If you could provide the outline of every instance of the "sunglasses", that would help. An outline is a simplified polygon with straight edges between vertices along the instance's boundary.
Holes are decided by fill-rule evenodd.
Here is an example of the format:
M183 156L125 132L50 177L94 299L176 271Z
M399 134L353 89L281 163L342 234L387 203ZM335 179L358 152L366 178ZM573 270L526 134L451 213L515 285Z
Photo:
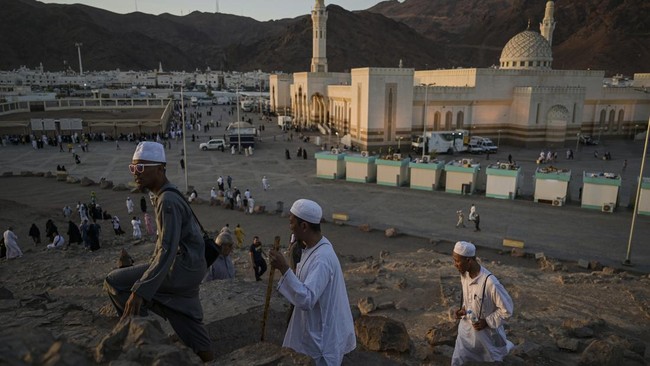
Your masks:
M143 173L145 167L156 166L162 165L161 163L157 163L145 164L139 163L141 164L130 164L128 165L130 173L132 174L139 173Z

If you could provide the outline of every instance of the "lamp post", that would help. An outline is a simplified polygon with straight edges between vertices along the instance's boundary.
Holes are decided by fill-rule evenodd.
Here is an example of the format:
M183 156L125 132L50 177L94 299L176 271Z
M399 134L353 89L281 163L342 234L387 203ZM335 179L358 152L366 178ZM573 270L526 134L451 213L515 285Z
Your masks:
M428 102L428 87L431 86L435 85L435 83L431 83L433 84L421 84L421 86L425 86L425 97L423 115L423 125L422 146L422 157L423 159L425 155L426 139L427 108Z
M500 148L500 138L501 130L498 130L498 135L497 144L497 148Z
M647 153L648 143L648 139L650 132L650 119L649 117L646 132L644 148L638 181L635 202L630 231L628 242L626 257L622 264L627 265L631 265L631 249L634 229L636 216L638 215L638 209L640 197L640 192L643 181L643 174Z
M400 153L401 151L400 152L401 146L401 141L403 138L404 137L400 136L397 138L398 142L398 147L397 152Z
M337 149L340 144L340 137L338 132L335 132L335 133L337 137Z
M576 152L578 152L580 139L581 134L578 132L576 136L577 136L576 147Z
M237 125L238 149L238 153L241 154L241 141L240 128L241 124L240 115L240 99L239 88L240 86L238 82L236 90L237 98L237 108L236 106L237 112Z
M638 124L635 124L634 128L634 132L632 140L634 141L635 140L638 126Z

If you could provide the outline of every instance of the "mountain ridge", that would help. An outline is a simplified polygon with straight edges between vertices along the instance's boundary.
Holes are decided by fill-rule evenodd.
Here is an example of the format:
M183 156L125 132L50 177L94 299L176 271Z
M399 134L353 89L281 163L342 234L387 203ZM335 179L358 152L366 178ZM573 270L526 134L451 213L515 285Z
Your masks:
M296 72L309 70L311 55L311 19L309 15L261 22L251 18L227 14L194 12L184 16L167 14L153 15L137 12L123 15L84 5L43 4L35 0L5 0L0 19L0 46L3 50L0 69L9 70L25 65L34 67L42 62L46 70L55 71L78 67L76 42L84 43L81 50L85 70L109 70L114 69L153 70L162 62L164 70L212 69L246 71L254 70ZM531 28L536 31L544 14L545 0L406 0L402 2L392 0L382 2L367 10L350 12L336 5L329 5L327 51L329 71L338 72L360 67L396 67L402 59L406 68L427 69L461 67L488 67L498 64L501 50L510 38L526 29L526 23L531 19ZM642 0L580 0L571 2L556 2L556 28L553 41L554 69L601 69L608 74L644 72L650 62L650 23L643 15L650 13L650 5Z

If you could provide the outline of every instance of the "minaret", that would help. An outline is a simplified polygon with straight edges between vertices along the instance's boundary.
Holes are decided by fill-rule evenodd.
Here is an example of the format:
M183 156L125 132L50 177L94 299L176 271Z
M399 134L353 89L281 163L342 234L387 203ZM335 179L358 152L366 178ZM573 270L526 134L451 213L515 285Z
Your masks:
M556 24L553 17L554 11L554 1L547 1L545 11L545 15L543 20L540 24L540 33L548 42L552 47L552 42L553 34Z
M324 0L316 0L314 8L312 11L313 35L313 48L311 66L311 72L328 72L326 53L326 38L327 34L326 30L326 26L328 14L324 4Z

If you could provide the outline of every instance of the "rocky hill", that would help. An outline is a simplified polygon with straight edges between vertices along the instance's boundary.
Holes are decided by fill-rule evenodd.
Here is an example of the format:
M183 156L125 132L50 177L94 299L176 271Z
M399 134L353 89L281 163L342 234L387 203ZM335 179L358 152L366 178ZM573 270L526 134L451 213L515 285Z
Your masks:
M195 12L184 16L165 14L157 16L142 13L118 14L83 5L44 4L34 0L4 0L0 17L0 47L4 53L0 60L0 69L13 69L23 65L35 68L41 61L46 70L62 70L69 65L77 69L76 42L82 42L84 70L127 69L142 70L155 69L160 61L166 70L222 69L246 71L256 69L292 72L308 70L311 56L311 18L307 15L291 19L262 22L249 18L231 15ZM524 29L529 18L535 30L544 13L545 0L409 0L402 2L394 0L381 3L366 11L351 12L334 5L328 6L328 58L330 71L344 71L352 68L370 66L384 67L397 66L401 58L407 68L487 67L498 63L499 54L508 39ZM560 69L604 69L609 74L647 71L650 54L647 12L650 7L644 0L580 0L556 3L556 19L558 23L554 38L554 67Z

